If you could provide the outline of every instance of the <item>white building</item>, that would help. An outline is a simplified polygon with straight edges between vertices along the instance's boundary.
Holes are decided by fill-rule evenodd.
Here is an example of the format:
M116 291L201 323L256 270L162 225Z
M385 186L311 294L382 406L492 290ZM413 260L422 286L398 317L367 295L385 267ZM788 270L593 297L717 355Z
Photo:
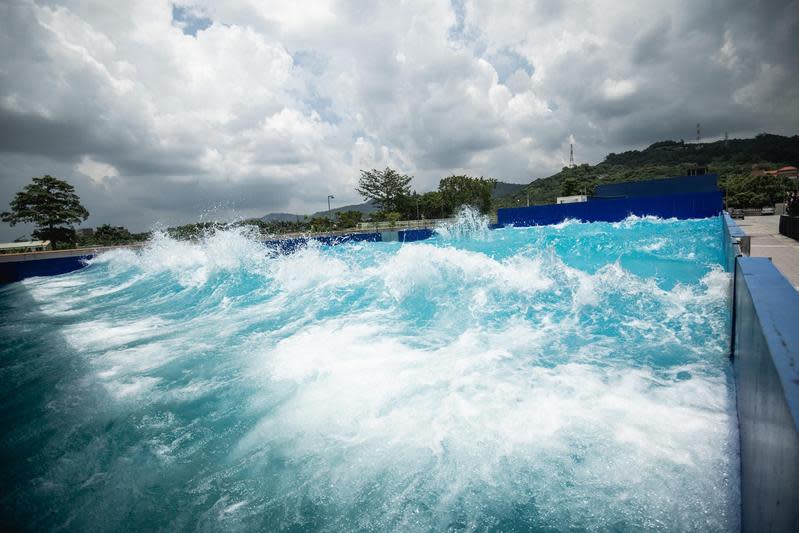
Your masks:
M0 254L15 253L23 253L37 251L43 251L52 249L50 241L46 240L47 241L28 241L8 243L0 243Z
M586 202L588 199L587 195L576 195L572 196L557 197L556 202L558 204L575 203Z

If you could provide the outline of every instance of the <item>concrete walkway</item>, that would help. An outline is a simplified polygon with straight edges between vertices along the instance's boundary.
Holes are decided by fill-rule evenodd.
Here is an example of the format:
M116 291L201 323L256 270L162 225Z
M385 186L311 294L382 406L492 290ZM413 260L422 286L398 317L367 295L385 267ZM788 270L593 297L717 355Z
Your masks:
M779 215L773 216L754 216L735 221L737 225L751 237L751 257L769 257L777 268L790 282L799 291L799 242L779 234Z

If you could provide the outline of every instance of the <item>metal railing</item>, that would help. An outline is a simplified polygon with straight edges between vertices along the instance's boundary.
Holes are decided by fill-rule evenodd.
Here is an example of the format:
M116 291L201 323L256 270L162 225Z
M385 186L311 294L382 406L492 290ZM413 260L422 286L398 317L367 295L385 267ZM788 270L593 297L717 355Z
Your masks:
M411 228L433 228L440 225L453 223L458 219L455 217L436 219L402 220L393 222L389 221L373 222L362 222L357 225L357 230L372 230L376 231L383 230L391 230ZM489 223L497 223L497 215L492 213L489 217Z
M410 220L391 221L371 222L362 222L357 225L357 229L362 230L388 230L410 228L429 228L437 226L441 224L451 223L455 221L455 218L447 218L445 219L432 219Z

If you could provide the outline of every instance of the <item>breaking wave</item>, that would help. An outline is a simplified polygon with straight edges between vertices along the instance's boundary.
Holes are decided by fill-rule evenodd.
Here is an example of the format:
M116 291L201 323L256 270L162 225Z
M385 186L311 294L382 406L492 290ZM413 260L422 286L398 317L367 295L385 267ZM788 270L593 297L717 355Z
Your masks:
M30 402L29 417L6 442L27 442L13 479L37 479L3 496L5 502L34 527L79 529L160 528L228 530L279 529L349 530L734 529L738 526L737 428L727 349L729 277L719 266L720 240L718 221L629 220L617 225L565 223L555 227L487 230L487 220L464 212L457 225L440 228L435 238L417 243L371 243L327 247L311 244L290 255L278 255L243 230L217 231L196 242L179 242L159 233L141 251L119 250L100 255L84 270L60 277L31 279L0 291L7 382L20 391L15 402Z

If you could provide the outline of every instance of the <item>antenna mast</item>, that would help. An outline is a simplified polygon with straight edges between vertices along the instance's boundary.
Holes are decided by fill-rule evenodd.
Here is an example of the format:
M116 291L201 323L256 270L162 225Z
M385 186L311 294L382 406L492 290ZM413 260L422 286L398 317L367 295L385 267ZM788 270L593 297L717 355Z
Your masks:
M573 145L574 144L570 143L570 162L569 166L571 167L575 167L574 157L573 150Z

